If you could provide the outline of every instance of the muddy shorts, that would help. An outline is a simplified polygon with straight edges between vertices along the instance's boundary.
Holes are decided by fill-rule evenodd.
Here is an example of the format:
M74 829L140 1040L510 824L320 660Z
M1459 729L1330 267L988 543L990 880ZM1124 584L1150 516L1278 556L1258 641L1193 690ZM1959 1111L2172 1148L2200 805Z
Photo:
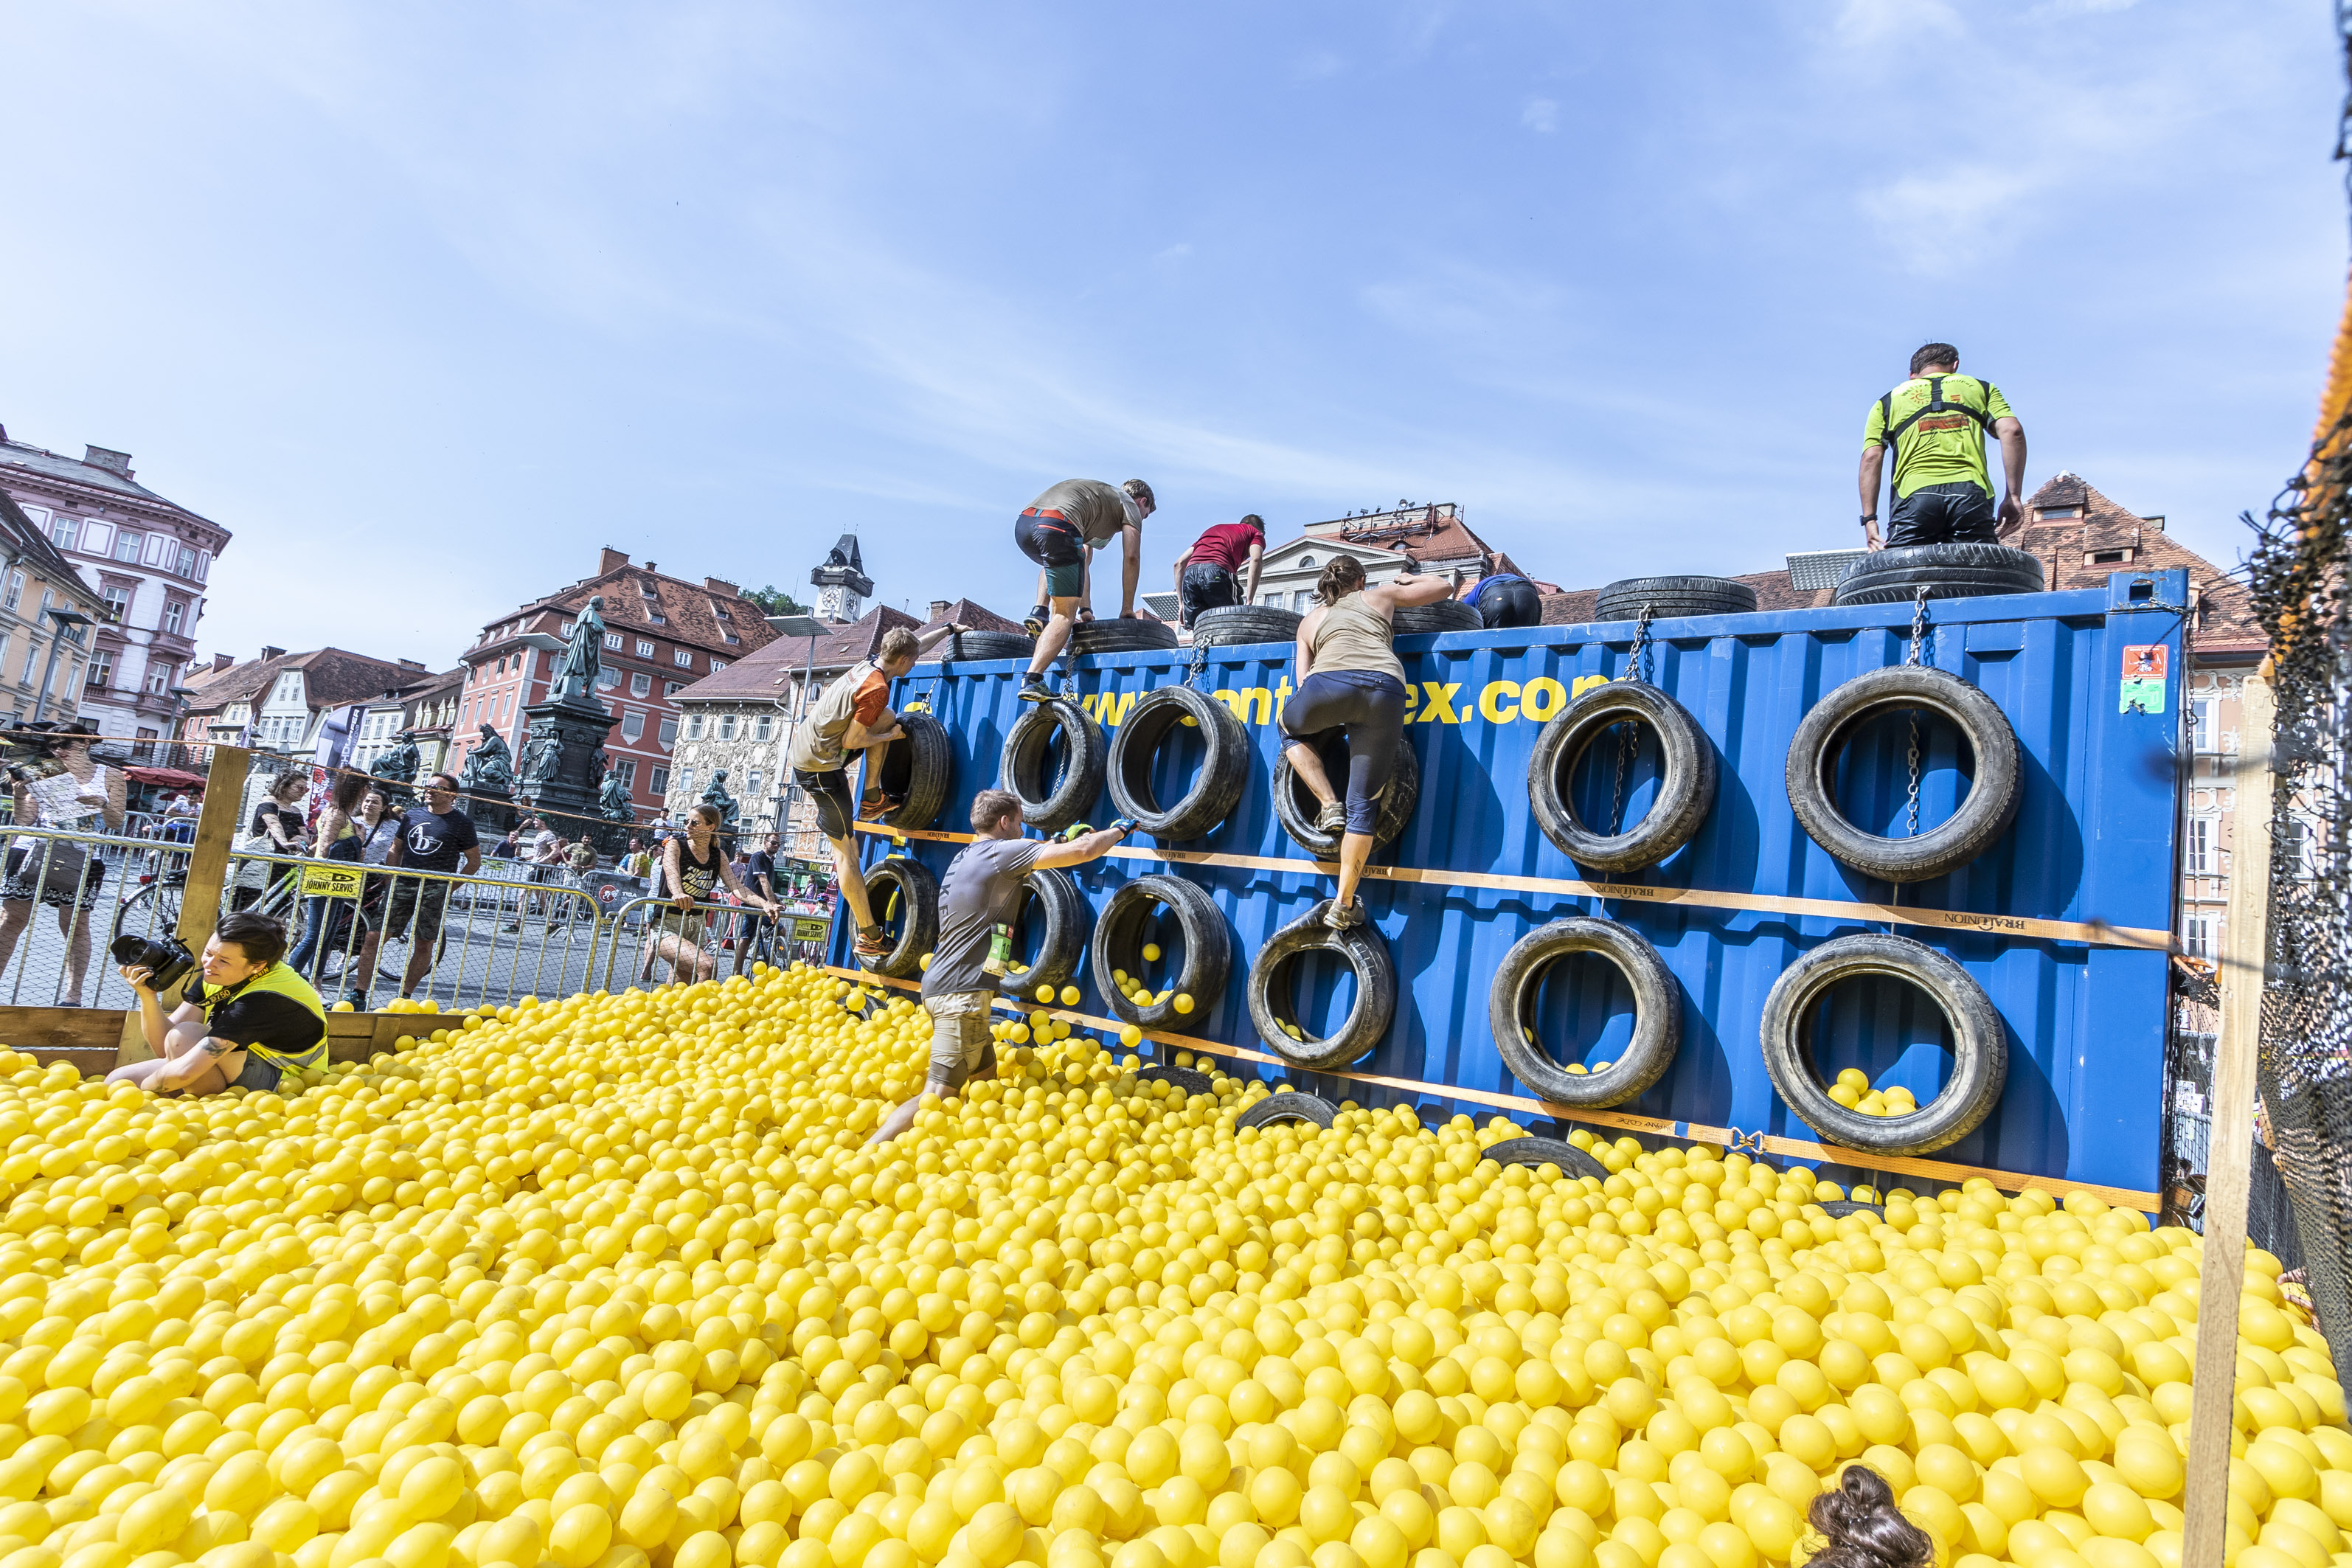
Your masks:
M927 1091L943 1098L960 1092L972 1076L992 1076L995 1065L993 1041L989 1032L991 1005L997 998L992 991L971 991L926 996L922 1001L934 1024Z

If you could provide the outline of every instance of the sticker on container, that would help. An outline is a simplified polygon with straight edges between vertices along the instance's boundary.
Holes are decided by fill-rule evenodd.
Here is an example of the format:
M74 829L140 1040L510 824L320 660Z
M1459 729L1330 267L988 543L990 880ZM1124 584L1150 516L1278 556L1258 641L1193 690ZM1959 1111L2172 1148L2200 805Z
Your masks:
M2168 648L2167 645L2128 645L2123 648L2119 704L2119 711L2160 714L2166 710L2168 679Z
M353 899L359 897L365 869L355 862L327 862L306 865L303 868L300 894L307 898Z

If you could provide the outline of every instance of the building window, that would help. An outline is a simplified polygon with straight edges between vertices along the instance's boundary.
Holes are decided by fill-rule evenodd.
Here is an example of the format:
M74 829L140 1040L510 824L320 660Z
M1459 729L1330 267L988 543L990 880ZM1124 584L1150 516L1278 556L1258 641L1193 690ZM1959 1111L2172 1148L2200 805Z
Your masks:
M2204 816L2191 816L2185 823L2182 862L2184 873L2192 876L2209 876L2218 874L2215 837L2217 819Z
M100 649L92 658L88 667L86 685L92 689L104 689L109 683L111 676L113 655L110 650Z
M715 674L727 668L727 661L714 658L710 662L709 667L710 672Z
M103 588L103 596L109 609L110 618L117 623L127 623L133 592L130 586L120 584L110 584Z
M597 682L597 689L601 691L611 691L617 690L621 684L621 672L609 667L600 667Z
M188 605L186 601L168 598L163 628L167 634L181 635L186 626Z
M568 639L574 630L575 623L570 620L565 620L560 623L558 635Z
M633 672L629 679L629 695L634 698L645 699L649 696L651 684L649 676L642 672Z
M2189 705L2192 752L2198 754L2209 754L2219 751L2219 700L2213 698L2193 699Z
M2192 915L2184 920L2181 935L2183 951L2190 957L2211 960L2215 953L2218 921L2209 916Z
M1295 613L1305 614L1312 602L1312 593L1308 590L1299 590L1293 593L1291 607Z
M678 721L675 715L666 715L660 718L657 733L657 743L666 750L674 746L677 737Z
M170 665L150 666L146 678L145 688L149 694L158 696L167 695L175 668Z
M755 722L755 739L763 742L771 740L772 730L772 716L763 714L758 717Z
M113 556L115 560L135 564L139 562L144 543L143 537L136 532L123 531L117 533Z
M737 723L736 716L729 714L719 717L718 738L721 741L732 741L736 738Z
M674 782L676 790L690 796L694 787L695 778L695 770L690 767L675 770Z
M20 679L19 684L29 685L32 681L41 649L39 642L37 638L28 641L27 655Z
M657 589L655 584L649 580L640 579L638 583L638 589L642 597L649 600L658 598Z
M193 548L183 546L176 551L175 574L184 578L191 578L194 576L196 553Z
M761 796L764 786L764 775L762 770L753 769L748 773L745 784L746 798L756 803Z
M649 770L649 791L656 798L667 795L668 781L668 769L656 765Z
M693 656L689 650L681 648L674 651L674 663L680 668L692 668Z
M611 651L620 651L624 643L623 634L607 632L603 638L603 648Z
M664 695L666 699L675 698L683 689L683 683L676 681L668 681L664 684Z
M612 774L622 785L625 791L634 792L635 772L637 764L634 759L622 759L613 763L611 771Z
M642 738L645 726L645 714L642 710L631 710L625 713L620 728L625 741L634 743Z
M656 645L649 640L641 638L636 641L635 646L636 656L643 658L652 658L656 657Z
M695 714L688 719L687 726L687 739L698 741L703 737L705 727L704 717L700 714Z
M4 597L0 597L0 606L12 612L19 608L26 582L26 574L20 569L11 571L9 574Z
M54 521L50 536L60 550L71 550L76 548L79 524L76 520L60 516Z

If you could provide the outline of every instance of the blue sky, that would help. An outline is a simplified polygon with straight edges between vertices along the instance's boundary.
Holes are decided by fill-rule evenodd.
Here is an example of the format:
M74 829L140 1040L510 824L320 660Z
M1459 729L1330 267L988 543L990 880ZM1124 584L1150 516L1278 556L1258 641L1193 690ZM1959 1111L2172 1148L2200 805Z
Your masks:
M1447 499L1534 574L1577 586L1643 572L1764 570L1790 551L1853 545L1859 422L1920 340L1949 338L2020 409L2037 480L2067 467L2219 559L2239 555L2238 511L2264 505L2305 444L2346 271L2342 169L2329 162L2342 79L2318 0L1758 3L1066 5L0 4L9 54L0 292L0 420L18 440L131 449L143 481L235 530L200 635L205 651L331 643L446 666L488 617L590 573L607 542L679 574L796 584L838 532L856 531L886 603L966 595L1017 615L1034 579L1009 544L1011 517L1044 485L1070 475L1150 479L1163 502L1148 532L1147 586L1200 527L1256 510L1276 534L1357 506Z

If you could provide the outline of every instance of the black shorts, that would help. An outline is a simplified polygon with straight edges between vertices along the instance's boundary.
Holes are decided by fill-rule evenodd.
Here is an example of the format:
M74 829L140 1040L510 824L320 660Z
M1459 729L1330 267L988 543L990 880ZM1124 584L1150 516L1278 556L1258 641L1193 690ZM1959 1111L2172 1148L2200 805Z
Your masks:
M1076 597L1084 594L1086 558L1084 542L1076 530L1062 520L1025 510L1015 521L1015 544L1027 558L1046 570L1048 597Z
M821 833L829 840L843 840L851 837L855 817L855 803L850 794L845 767L818 772L793 769L793 781L808 794L813 805Z
M395 879L388 897L372 911L362 911L371 930L396 936L405 931L413 944L429 943L437 939L444 915L450 884L440 879Z
M1379 799L1391 781L1408 696L1402 683L1384 672L1348 670L1311 673L1285 702L1280 722L1287 738L1319 749L1322 738L1332 731L1343 731L1349 752L1348 771L1343 792L1348 832L1369 836L1377 825Z
M1923 487L1894 500L1886 542L1889 548L1950 542L1998 543L1996 513L1990 494L1971 480Z
M1235 606L1239 602L1239 587L1233 571L1213 563L1196 563L1186 566L1180 581L1181 624L1189 630L1199 612L1213 608Z
M1485 629L1512 628L1536 626L1541 622L1540 594L1532 583L1522 580L1495 584L1479 594L1476 607Z

